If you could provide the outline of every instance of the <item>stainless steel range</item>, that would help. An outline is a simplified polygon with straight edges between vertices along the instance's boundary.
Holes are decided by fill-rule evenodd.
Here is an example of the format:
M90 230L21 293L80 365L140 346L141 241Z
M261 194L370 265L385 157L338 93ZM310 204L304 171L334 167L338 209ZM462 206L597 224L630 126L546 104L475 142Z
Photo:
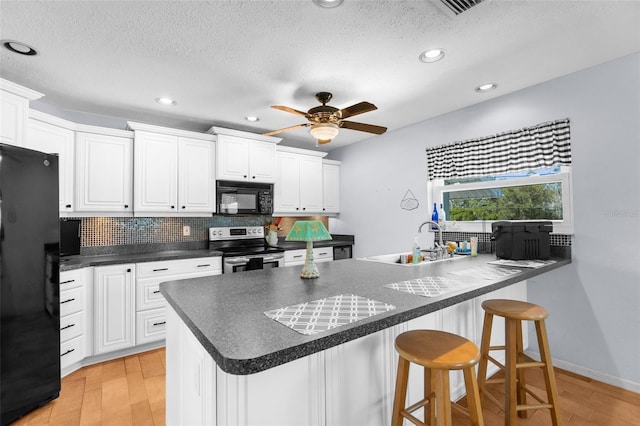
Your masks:
M261 226L245 226L241 227L221 227L209 228L209 249L217 250L223 252L223 274L250 270L271 268L284 266L284 249L268 246L265 241L264 236L264 228Z

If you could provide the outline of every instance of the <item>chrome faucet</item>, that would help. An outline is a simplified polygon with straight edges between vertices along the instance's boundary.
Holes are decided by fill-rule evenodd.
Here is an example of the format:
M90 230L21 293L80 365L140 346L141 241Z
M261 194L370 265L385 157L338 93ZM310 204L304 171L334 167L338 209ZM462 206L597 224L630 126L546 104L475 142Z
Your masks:
M424 225L430 224L435 225L438 231L438 235L437 254L438 258L442 259L446 258L448 251L443 242L442 233L442 229L438 223L430 220L429 220L422 223L419 227L417 232L421 233Z

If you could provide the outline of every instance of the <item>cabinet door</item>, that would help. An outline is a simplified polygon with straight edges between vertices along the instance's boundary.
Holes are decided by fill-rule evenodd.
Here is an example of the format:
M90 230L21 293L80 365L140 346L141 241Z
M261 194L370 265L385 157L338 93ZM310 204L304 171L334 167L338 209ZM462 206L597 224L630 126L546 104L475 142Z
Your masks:
M56 153L59 157L59 208L60 212L74 212L74 206L74 131L70 130L37 120L29 119L28 121L27 136L25 144L26 148L32 149L48 153Z
M274 200L275 208L275 212L288 213L300 212L300 160L298 155L289 153L281 152L277 154L277 181L275 185L275 195Z
M2 124L0 127L0 142L6 144L17 146L24 146L24 138L28 105L28 101L26 99L9 92L2 91L0 98L0 121Z
M323 178L323 213L339 213L339 165L331 164L323 164L323 170L322 174Z
M132 212L132 142L129 138L87 133L76 133L76 211L109 212Z
M322 159L318 157L307 156L303 155L300 160L300 203L302 212L322 212Z
M179 164L179 191L178 206L179 212L198 212L211 213L215 211L215 176L214 172L215 156L215 146L213 142L180 137L179 142L179 150L178 154Z
M276 155L275 144L269 142L255 141L249 141L249 177L251 181L269 183L275 183Z
M134 212L162 212L171 213L177 211L177 191L178 139L174 136L136 131L134 146Z
M94 319L95 353L99 354L134 346L135 341L134 306L135 291L134 286L135 266L130 264L96 267L94 271L95 299L95 315Z
M219 135L217 141L216 173L217 179L240 181L248 180L249 174L248 140L233 136L223 135Z

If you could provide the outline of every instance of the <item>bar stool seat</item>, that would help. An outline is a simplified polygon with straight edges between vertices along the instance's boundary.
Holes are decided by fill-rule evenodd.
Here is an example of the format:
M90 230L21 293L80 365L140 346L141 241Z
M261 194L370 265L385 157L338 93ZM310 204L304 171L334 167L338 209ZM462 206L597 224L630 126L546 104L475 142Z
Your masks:
M469 416L471 425L483 426L478 385L474 368L480 358L480 353L476 345L464 338L450 333L434 330L413 330L399 335L394 342L399 356L392 420L392 426L401 426L404 418L417 425L434 425L443 426L452 425L451 408L453 407ZM424 367L424 398L408 407L405 408L410 362ZM451 402L449 374L449 370L463 370L468 404L468 409ZM424 423L410 413L424 406L424 418L429 421Z
M485 312L481 344L481 357L478 369L478 382L481 393L501 408L505 413L505 425L517 425L516 416L527 418L527 410L538 409L550 409L552 424L556 426L561 424L558 401L558 393L553 369L544 320L548 317L548 312L541 306L521 301L503 299L485 300L481 305ZM522 334L522 321L534 321L541 361L530 361L525 357ZM542 400L526 386L525 369L533 367L542 368L544 377L547 395L547 401ZM491 334L494 316L499 316L505 318L505 346L491 346ZM500 401L487 390L486 384L503 382L505 386L505 402ZM504 371L505 379L487 379L487 369L489 361ZM491 356L490 351L505 350L505 361L504 365ZM538 404L527 404L527 393L537 400Z

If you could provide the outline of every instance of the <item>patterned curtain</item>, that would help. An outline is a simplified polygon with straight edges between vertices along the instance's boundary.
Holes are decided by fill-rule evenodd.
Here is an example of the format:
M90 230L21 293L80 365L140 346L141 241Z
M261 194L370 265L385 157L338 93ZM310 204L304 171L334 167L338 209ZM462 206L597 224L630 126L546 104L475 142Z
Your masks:
M475 139L461 141L426 149L428 166L429 180L449 178L491 175L524 170L532 170L555 165L571 165L570 124L570 119L564 119L551 122L543 123L530 127Z

